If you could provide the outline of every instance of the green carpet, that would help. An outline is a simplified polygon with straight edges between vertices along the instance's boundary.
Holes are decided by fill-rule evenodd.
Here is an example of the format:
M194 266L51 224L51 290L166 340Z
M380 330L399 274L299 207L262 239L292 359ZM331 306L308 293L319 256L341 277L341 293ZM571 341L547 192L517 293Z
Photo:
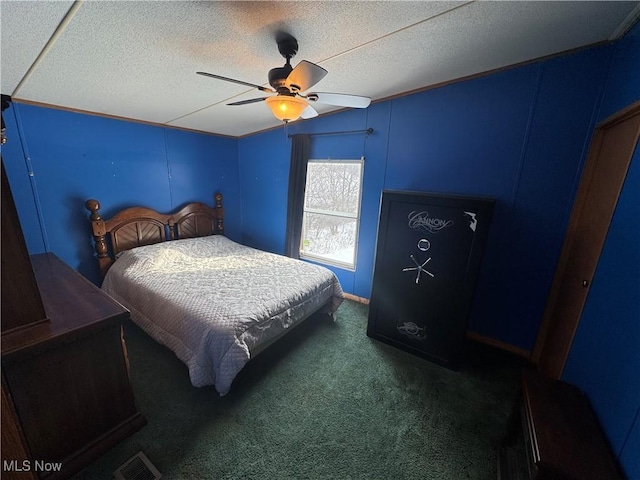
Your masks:
M220 398L213 387L192 388L186 368L170 351L153 341L134 325L126 328L134 392L139 410L147 419L149 424L78 474L73 479L109 479L117 467L141 449L168 479L450 479L495 479L495 448L505 428L507 417L516 396L520 364L509 355L471 343L466 362L459 372L451 371L366 337L367 307L346 300L337 312L335 323L322 316L311 318L248 364L235 380L229 395Z

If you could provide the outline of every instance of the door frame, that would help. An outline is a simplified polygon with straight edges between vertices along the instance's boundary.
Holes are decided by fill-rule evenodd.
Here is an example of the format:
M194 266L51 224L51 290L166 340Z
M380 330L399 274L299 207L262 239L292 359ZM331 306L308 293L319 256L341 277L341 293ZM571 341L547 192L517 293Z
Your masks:
M566 267L573 250L579 224L586 201L589 195L592 182L597 181L596 173L604 136L609 129L640 114L640 100L612 115L599 124L594 131L587 158L575 198L563 245L537 337L531 359L539 368L544 373L554 378L560 379L570 351L588 296L586 297L579 314L574 318L562 318L560 323L554 323L554 313L564 279ZM638 145L638 131L635 143L628 156L619 160L627 164L622 166L624 173L619 184L614 185L616 201L609 217L606 221L610 225L623 187L631 160ZM550 348L548 340L553 335L561 335L565 337L557 348ZM599 257L606 241L606 236L598 252Z

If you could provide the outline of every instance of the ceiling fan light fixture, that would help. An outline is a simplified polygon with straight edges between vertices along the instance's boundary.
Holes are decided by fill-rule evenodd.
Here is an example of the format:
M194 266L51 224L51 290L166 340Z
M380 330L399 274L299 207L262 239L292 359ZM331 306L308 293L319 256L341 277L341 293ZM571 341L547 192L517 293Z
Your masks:
M279 95L266 98L265 101L271 110L274 116L280 120L286 122L295 120L299 118L304 110L308 107L307 101L299 97L286 95Z

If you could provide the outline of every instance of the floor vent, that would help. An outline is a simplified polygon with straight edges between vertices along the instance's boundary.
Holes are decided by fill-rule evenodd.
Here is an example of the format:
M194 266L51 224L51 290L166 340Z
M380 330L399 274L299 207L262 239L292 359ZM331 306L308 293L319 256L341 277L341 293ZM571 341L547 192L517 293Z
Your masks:
M148 459L143 452L139 452L121 466L113 473L116 480L159 480L162 476L152 463Z

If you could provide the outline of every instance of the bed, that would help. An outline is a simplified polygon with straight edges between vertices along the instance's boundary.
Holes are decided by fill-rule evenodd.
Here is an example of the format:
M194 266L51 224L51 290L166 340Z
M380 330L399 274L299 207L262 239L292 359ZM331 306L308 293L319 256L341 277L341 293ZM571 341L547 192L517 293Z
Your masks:
M333 315L343 299L343 292L335 274L326 268L248 247L232 241L224 236L224 213L221 194L216 194L214 208L202 203L191 203L174 213L164 214L142 207L128 208L105 220L100 215L100 202L88 199L86 206L90 213L96 256L103 279L102 289L130 310L132 320L155 340L171 349L188 368L191 383L197 387L213 385L221 396L227 394L234 379L246 363L300 322L317 312Z

